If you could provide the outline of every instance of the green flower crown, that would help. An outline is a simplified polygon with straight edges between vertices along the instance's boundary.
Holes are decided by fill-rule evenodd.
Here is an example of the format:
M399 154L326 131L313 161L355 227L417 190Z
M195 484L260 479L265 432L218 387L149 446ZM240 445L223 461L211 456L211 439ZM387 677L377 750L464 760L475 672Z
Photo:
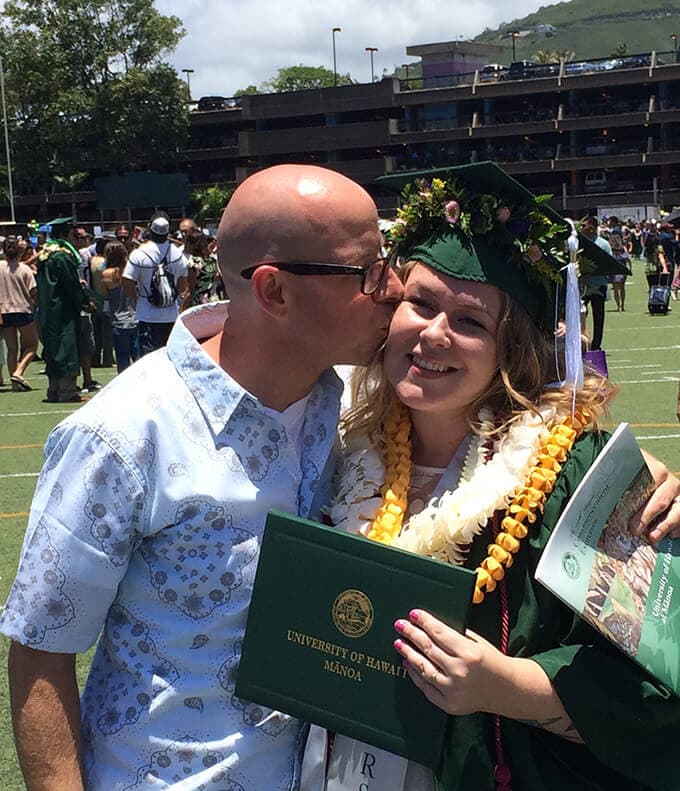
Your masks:
M512 259L525 270L527 279L543 282L547 288L551 282L561 282L560 268L569 262L564 242L569 229L565 224L554 222L539 209L551 199L550 195L537 196L529 206L505 199L493 194L473 192L463 186L453 176L445 178L419 179L406 186L402 194L403 204L397 212L397 218L389 234L395 255L407 254L409 250L432 234L452 229L471 240L475 237L489 236L492 242L512 249Z

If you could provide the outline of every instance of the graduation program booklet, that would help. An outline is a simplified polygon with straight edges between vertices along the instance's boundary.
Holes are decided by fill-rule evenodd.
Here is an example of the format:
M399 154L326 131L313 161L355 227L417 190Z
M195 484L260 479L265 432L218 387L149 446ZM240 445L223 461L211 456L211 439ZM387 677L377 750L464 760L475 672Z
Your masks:
M442 710L432 705L411 681L392 643L398 636L393 627L395 619L406 618L412 608L423 608L462 632L467 622L476 577L472 571L428 559L284 513L270 510L266 522L236 682L236 696L303 719L434 768L438 766L448 717Z
M664 538L654 547L628 531L628 520L646 501L656 487L629 425L619 425L578 486L561 515L545 548L536 570L536 579L643 667L676 693L680 695L680 540Z

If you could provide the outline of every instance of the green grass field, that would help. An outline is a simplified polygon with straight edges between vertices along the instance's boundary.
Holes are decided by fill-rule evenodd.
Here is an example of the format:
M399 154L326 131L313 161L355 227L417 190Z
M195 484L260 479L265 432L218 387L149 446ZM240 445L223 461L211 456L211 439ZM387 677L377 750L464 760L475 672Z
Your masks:
M607 303L604 344L607 350L611 379L622 387L613 407L612 423L626 420L632 423L641 445L666 462L675 473L680 475L680 426L675 418L680 342L680 301L674 311L665 316L649 316L646 312L646 284L641 273L642 265L635 262L636 276L629 280L626 313L616 313L613 300ZM29 371L29 381L38 389L28 393L11 393L7 387L0 389L0 600L4 602L15 573L31 500L42 458L42 446L49 430L77 406L41 403L45 394L46 378L38 374L40 363L34 363ZM0 676L0 788L12 791L24 788L14 751L8 707L8 694L4 669ZM7 641L0 637L0 664L5 668ZM87 670L89 655L84 655L78 663L81 681ZM94 372L105 383L113 376L113 369Z

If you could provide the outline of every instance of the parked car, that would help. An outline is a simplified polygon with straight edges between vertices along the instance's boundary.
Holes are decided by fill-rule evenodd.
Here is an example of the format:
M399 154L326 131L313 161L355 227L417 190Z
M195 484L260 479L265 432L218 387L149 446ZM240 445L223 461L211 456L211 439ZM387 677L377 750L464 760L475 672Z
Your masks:
M606 155L609 151L609 144L607 138L594 138L590 143L585 146L585 152L586 156Z
M622 59L618 58L611 59L597 62L594 65L596 71L606 71L616 69L621 67L621 60Z
M565 63L564 72L567 75L573 75L597 71L597 64L583 61L585 62L569 62Z
M532 78L553 76L559 74L559 64L555 63L542 64L529 60L524 60L520 61L515 61L511 63L506 73L501 75L501 79L518 80Z
M539 65L535 61L527 60L522 60L520 61L513 61L510 65L507 72L501 76L501 79L515 80L527 78L533 76L533 69Z
M624 57L620 59L620 67L625 68L647 67L651 65L651 54L643 54L641 55L633 55ZM656 61L656 65L664 65L663 59L657 56Z
M198 111L208 111L224 109L227 107L227 98L220 96L206 96L199 99L197 107Z
M608 184L607 173L601 170L599 171L593 171L585 174L584 183L585 192L604 192Z
M503 76L508 70L508 66L503 64L497 64L493 63L484 65L479 71L479 78L481 82L493 82L503 78Z

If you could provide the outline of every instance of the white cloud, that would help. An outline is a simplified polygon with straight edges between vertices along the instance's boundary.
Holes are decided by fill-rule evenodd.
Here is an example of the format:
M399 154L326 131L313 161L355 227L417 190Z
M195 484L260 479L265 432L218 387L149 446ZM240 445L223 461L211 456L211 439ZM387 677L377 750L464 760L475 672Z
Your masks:
M522 17L555 0L513 0L512 4L499 0L470 0L453 3L442 0L392 0L380 3L361 0L187 0L157 0L156 6L163 14L175 14L183 20L187 35L169 59L177 69L188 68L195 70L190 76L193 98L208 95L230 96L238 89L253 84L257 85L275 75L279 68L299 64L332 68L332 27L343 28L336 36L337 68L340 73L350 73L355 80L370 82L370 57L364 47L379 47L374 56L374 68L377 76L407 61L406 47L410 45L470 38L487 28Z

